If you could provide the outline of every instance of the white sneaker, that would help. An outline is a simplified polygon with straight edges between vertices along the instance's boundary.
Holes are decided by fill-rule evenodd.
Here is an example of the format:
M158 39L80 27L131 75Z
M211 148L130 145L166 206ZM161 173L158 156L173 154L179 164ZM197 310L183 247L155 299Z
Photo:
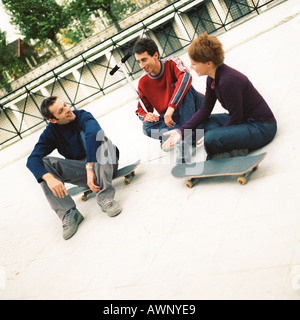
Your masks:
M109 215L107 216L113 217L121 213L122 209L118 203L113 199L106 199L102 200L98 203L102 211L107 213Z

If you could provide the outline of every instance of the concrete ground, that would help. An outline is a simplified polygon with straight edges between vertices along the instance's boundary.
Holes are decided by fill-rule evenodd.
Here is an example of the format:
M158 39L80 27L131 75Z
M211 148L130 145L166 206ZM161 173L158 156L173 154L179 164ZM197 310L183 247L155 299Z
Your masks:
M141 158L142 163L136 171L136 176L130 185L125 186L121 180L115 181L116 199L124 209L119 216L112 218L101 212L93 196L85 203L75 198L78 208L85 218L74 237L67 241L63 240L61 223L49 207L39 186L25 166L27 157L37 139L40 132L35 133L15 144L0 151L0 212L0 299L226 299L300 299L300 236L299 165L300 69L299 54L300 8L298 0L288 0L220 36L226 50L226 63L246 74L269 103L278 121L278 134L272 143L255 153L268 152L267 156L245 186L238 185L234 177L215 178L202 180L192 189L186 188L183 180L176 180L170 173L174 163L174 153L165 153L161 151L157 142L144 136L141 130L141 124L134 114L136 102L132 97L122 93L131 91L127 86L89 105L85 109L94 112L106 133L121 150L121 166ZM193 74L195 88L202 91L206 80ZM205 157L203 149L196 155L198 159ZM182 58L189 67L187 56L183 54ZM222 110L217 105L215 112Z

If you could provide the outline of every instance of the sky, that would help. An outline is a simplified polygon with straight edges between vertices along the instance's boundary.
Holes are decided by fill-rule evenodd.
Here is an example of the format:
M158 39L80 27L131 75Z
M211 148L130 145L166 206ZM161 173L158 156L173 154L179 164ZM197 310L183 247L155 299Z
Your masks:
M11 42L17 39L21 36L16 26L10 24L10 18L9 16L5 11L1 0L0 1L0 27L1 31L6 31L7 33L7 41L10 42Z

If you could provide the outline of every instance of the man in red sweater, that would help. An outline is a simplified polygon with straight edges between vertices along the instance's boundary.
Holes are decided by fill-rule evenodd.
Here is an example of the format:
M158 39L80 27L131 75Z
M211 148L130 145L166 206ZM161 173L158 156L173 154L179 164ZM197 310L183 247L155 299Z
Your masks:
M139 102L136 114L143 123L143 130L146 135L154 139L165 140L163 133L172 129L180 128L184 124L201 108L204 98L204 96L196 91L192 85L192 78L190 72L183 64L181 60L173 56L168 58L160 59L157 45L152 39L144 38L140 38L135 44L133 52L138 63L145 73L141 78L138 85L139 94L148 112L146 112Z

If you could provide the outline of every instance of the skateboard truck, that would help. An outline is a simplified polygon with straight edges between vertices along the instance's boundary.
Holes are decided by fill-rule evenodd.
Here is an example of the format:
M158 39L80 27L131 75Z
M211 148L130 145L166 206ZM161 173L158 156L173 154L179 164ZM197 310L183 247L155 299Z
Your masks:
M248 181L248 176L249 178L250 174L256 170L257 170L258 166L257 164L251 171L249 171L243 175L237 178L237 182L241 185L245 185Z

